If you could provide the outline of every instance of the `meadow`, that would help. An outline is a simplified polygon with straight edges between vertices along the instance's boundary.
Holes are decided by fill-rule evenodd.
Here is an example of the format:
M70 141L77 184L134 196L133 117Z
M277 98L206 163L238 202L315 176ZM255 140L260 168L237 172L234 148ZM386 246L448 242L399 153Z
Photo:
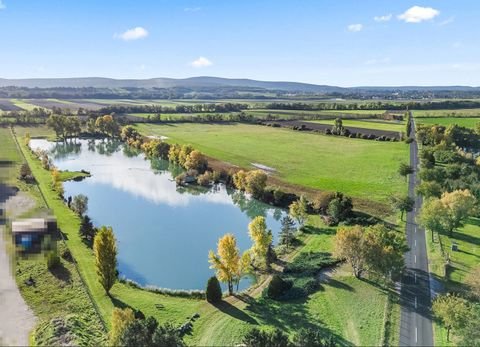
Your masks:
M470 117L461 118L457 117L436 117L420 118L416 118L416 122L419 124L442 125L447 126L453 124L464 127L469 128L475 128L476 124L480 123L480 117L475 117Z
M434 117L432 118L447 117L480 117L480 109L441 109L437 110L417 110L413 111L414 117L423 118Z
M399 162L408 162L408 146L401 142L391 143L296 132L292 130L241 124L222 125L218 124L168 124L164 125L136 124L137 129L144 135L167 136L168 141L192 145L209 156L237 166L249 169L253 168L252 163L265 165L275 170L274 175L287 183L322 190L339 191L354 197L382 202L386 202L391 194L405 193L404 180L397 173Z

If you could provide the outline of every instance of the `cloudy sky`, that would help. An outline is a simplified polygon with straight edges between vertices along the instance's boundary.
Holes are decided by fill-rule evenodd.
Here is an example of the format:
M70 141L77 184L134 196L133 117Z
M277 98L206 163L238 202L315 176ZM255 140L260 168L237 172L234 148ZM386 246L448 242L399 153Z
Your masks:
M236 1L214 0L134 0L52 0L44 1L22 0L0 0L0 77L6 78L103 76L117 78L188 77L201 75L268 80L285 80L345 86L380 85L480 85L480 28L476 20L480 17L480 2L476 0L375 1L371 0L248 0Z

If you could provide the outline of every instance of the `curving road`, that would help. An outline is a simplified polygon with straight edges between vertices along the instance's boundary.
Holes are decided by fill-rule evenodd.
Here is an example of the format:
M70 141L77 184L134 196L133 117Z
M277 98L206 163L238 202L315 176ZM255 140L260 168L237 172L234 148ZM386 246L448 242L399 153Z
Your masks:
M410 164L416 171L409 177L409 195L415 199L415 206L412 212L407 213L406 237L408 245L410 249L405 255L405 260L406 270L402 279L401 288L401 309L400 342L400 346L433 346L433 330L430 310L431 304L431 297L425 234L425 230L416 224L416 217L422 205L422 201L421 197L415 194L415 187L419 182L417 177L418 159L418 149L417 142L415 141L410 144ZM415 138L415 128L412 120L411 137Z

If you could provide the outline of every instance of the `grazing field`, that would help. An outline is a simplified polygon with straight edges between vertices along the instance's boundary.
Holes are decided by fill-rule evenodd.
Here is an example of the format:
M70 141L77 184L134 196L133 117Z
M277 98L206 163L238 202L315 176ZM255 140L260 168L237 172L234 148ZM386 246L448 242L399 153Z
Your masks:
M423 124L442 125L447 126L453 124L464 127L471 128L475 128L476 124L480 123L480 117L457 118L453 117L430 117L426 118L416 118L416 122L419 124Z
M31 111L32 110L35 108L40 107L36 105L31 103L25 99L10 99L13 104L19 108L23 110Z
M370 129L390 131L396 131L400 132L405 131L405 126L404 122L389 121L373 120L358 120L346 119L342 120L343 126L348 127L352 127ZM335 120L315 120L310 122L322 124L334 125Z
M397 174L399 162L408 162L408 147L403 143L381 142L296 132L291 130L243 124L226 125L212 124L170 124L164 125L138 124L137 128L143 134L169 137L168 141L191 144L209 156L245 168L252 168L252 163L259 163L276 169L275 175L289 183L317 189L343 192L351 196L385 202L391 194L405 192L404 180Z
M414 117L422 118L433 117L435 118L440 117L480 117L480 109L458 109L454 110L450 109L443 109L441 110L417 110L413 111Z

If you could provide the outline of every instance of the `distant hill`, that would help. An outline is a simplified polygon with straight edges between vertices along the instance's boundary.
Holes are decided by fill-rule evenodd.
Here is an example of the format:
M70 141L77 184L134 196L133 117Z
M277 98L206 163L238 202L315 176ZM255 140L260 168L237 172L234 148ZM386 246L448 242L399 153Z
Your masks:
M88 77L86 78L49 78L27 79L4 79L0 78L0 87L5 87L10 86L32 88L56 88L60 87L75 88L83 88L87 87L98 88L186 88L190 89L220 87L228 87L257 88L271 90L299 92L325 93L342 92L345 88L294 82L277 82L261 81L246 79L232 79L213 77L195 77L183 79L163 78L141 79L117 79L94 77Z
M10 86L32 88L114 88L142 88L146 89L157 88L186 88L192 90L206 88L226 87L251 88L289 92L299 92L328 94L337 93L341 94L359 91L387 91L391 92L396 91L437 91L441 90L458 91L469 91L480 90L478 87L458 86L440 86L422 87L412 86L392 87L372 86L345 88L334 86L322 85L294 82L287 82L261 81L249 79L234 79L202 76L182 79L164 78L140 79L116 79L96 77L76 78L46 78L24 79L6 79L0 78L0 87L6 87Z

